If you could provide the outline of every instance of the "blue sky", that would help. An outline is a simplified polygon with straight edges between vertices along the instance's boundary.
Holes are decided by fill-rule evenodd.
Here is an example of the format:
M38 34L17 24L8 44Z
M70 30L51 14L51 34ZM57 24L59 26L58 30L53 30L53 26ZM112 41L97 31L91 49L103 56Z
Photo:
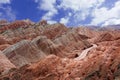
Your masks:
M56 22L62 23L68 26L72 26L87 25L94 25L98 26L111 25L120 24L120 0L0 0L0 20L2 19L6 19L10 21L18 20L29 19L35 22L37 22L43 19L47 20L49 24L58 23Z

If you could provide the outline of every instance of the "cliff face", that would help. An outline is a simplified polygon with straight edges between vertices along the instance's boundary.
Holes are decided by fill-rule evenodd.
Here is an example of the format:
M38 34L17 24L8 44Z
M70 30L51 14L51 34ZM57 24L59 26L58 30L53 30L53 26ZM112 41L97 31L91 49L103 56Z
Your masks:
M73 79L84 80L107 80L105 79L114 80L118 75L119 77L119 66L120 60L119 62L120 56L119 58L120 52L120 48L116 47L99 47L99 49L95 49L95 52L94 50L90 52L89 51L89 56L81 60L77 60L65 58L60 58L54 55L51 55L40 61L31 65L27 65L23 67L22 67L16 71L11 72L9 76L5 76L13 80L18 80L16 79L25 80L23 79L28 80L59 80L57 79L63 80L67 79L69 80ZM18 78L14 77L17 76L18 76ZM10 76L11 75L13 76ZM29 77L30 76L32 77Z
M69 28L65 27L64 25L59 23L50 25L51 24L47 24L47 21L43 20L38 23L34 23L29 20L25 20L21 21L17 21L10 23L6 21L1 21L0 24L1 24L0 31L0 51L1 49L0 56L0 80L112 80L119 79L120 67L120 35L120 31L115 29L101 29L85 27Z
M45 54L37 48L35 44L32 44L30 41L24 40L22 41L21 41L9 47L4 50L3 51L4 54L8 57L10 61L18 67L20 67L26 64L27 64L38 61L39 60L45 57Z
M14 64L12 64L6 56L0 51L0 75L2 75L4 71L8 70L12 68L16 68Z

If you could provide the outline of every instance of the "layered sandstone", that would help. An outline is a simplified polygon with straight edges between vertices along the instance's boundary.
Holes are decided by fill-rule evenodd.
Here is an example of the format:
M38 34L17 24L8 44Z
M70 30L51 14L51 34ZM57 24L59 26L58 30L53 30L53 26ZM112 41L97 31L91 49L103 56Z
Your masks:
M9 76L4 76L11 80L15 80L19 79L24 80L59 80L57 79L63 80L67 80L65 79L72 80L106 80L114 80L118 75L119 77L119 66L120 60L119 62L120 56L119 58L120 52L120 48L118 47L114 47L114 46L112 47L102 47L96 48L96 49L89 52L89 56L85 57L85 58L80 60L76 60L65 58L60 58L56 56L52 55L51 55L39 62L35 63L31 65L27 65L23 67L22 67L16 71L12 72L11 72ZM14 76L18 76L17 78ZM30 76L32 77L27 77ZM10 76L11 75L13 76Z
M4 50L3 51L3 52L8 58L12 63L18 67L20 67L26 64L32 64L30 63L35 62L45 57L45 55L42 51L38 49L36 45L31 43L31 42L27 40L22 40L24 41L21 41L9 47Z
M9 70L13 68L16 68L14 64L12 64L6 56L0 51L0 76L4 71Z
M41 20L40 22L36 23L33 22L27 19L27 20L18 21L12 22L3 26L0 27L0 50L2 51L0 55L0 72L2 72L2 75L0 75L0 80L114 80L118 79L119 80L120 75L120 31L119 29L109 28L100 28L92 26L88 27L85 27L69 28L64 25L60 23L54 24L48 24L46 20Z

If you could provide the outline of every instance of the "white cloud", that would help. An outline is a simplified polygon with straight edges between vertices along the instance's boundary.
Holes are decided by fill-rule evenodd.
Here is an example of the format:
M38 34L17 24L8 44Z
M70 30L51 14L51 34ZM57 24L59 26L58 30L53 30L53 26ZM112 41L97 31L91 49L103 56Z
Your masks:
M58 23L56 22L58 21L51 20L46 21L50 24Z
M102 26L113 25L115 25L120 24L120 19L110 19L106 21L105 21L103 25L102 23Z
M69 23L69 18L61 18L60 21L60 23L62 23L66 25L67 25L68 21Z
M90 8L96 5L96 6L100 6L104 1L105 0L88 0L90 1L86 0L73 0L75 1L71 0L61 0L61 3L59 7L61 7L65 9L71 9L75 11L77 11Z
M95 25L107 25L116 24L120 24L120 0L117 1L111 9L108 9L108 8L104 6L103 8L102 4L106 1L108 0L59 0L60 1L59 6L56 2L57 0L35 0L35 2L39 3L39 7L38 7L41 11L41 9L45 11L47 11L42 17L42 19L48 20L51 23L57 23L53 20L53 17L56 17L56 13L57 14L61 15L58 13L58 9L66 12L62 12L66 14L67 15L62 16L59 20L60 23L68 24L72 24L76 25L77 24L81 24L81 22L86 20L88 17L92 18L92 21L88 24Z
M11 2L11 0L0 0L0 11L1 9L0 15L0 19L6 19L10 21L12 21L16 19L15 13L14 12L10 6L8 6L4 7L3 4L10 4Z
M119 14L120 10L120 1L117 1L114 6L115 7L110 8L112 9L105 8L107 7L96 8L93 13L92 16L94 17L91 23L93 25L99 25L100 24L105 25L109 24L108 25L115 23L114 24L118 23L117 24L119 23L120 24L119 20L120 18L120 12ZM113 21L113 22L112 23L112 21Z
M0 0L0 4L9 4L10 2L10 0Z
M56 0L41 0L41 2L39 8L47 11L52 11L53 10L54 12L55 8L54 5L56 2Z
M35 0L35 2L39 3L39 4L38 8L42 10L47 11L47 13L41 18L47 20L51 20L54 15L58 13L56 7L55 9L56 0Z
M49 11L41 18L47 20L51 20L52 17L56 14L57 14L57 11Z
M59 6L58 7L60 10L61 8L65 10L65 11L69 9L72 11L68 13L72 13L70 14L74 16L71 16L67 15L67 17L68 17L72 20L74 20L72 22L75 24L80 24L80 22L85 20L87 17L91 15L91 11L94 10L91 8L96 8L100 6L104 3L105 0L88 0L90 1L86 0L73 0L75 1L71 0L63 0L59 1L61 2ZM72 23L71 22L69 19L70 22L66 22L68 23Z
M78 22L83 21L87 18L88 14L89 16L89 11L87 10L83 10L85 11L79 11L75 13L73 17L74 17L75 21L77 22L80 21Z
M0 10L2 10L0 13L0 19L6 19L10 21L12 21L16 19L16 16L14 12L11 8L10 6L2 7L4 6L0 5Z
M90 1L86 0L73 0L75 1L69 0L60 0L60 4L59 6L56 2L56 0L35 0L35 2L36 2L40 5L37 7L41 10L47 11L47 12L46 14L42 16L42 19L48 20L52 20L53 17L57 14L58 14L58 9L62 9L66 10L70 9L73 11L69 11L68 15L67 16L67 17L75 19L76 22L79 22L86 19L86 18L89 14L89 9L95 6L95 5L97 6L103 3L105 1L103 0L88 0ZM60 21L63 22L64 20L65 24L68 23L68 19L66 19L66 20L62 18ZM73 15L75 16L72 16Z
M71 11L70 13L69 11L68 16L71 17L72 15Z

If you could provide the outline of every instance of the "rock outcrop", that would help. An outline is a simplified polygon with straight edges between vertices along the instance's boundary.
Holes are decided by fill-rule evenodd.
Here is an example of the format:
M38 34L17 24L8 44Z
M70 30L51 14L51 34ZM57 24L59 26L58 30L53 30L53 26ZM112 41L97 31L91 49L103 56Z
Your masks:
M16 79L25 80L59 80L57 79L64 80L83 80L114 80L118 75L119 77L119 73L120 67L119 69L120 61L119 62L120 57L117 55L120 55L120 48L116 47L112 46L114 47L101 47L97 48L89 53L89 56L81 60L74 60L66 58L60 58L56 56L52 55L51 55L39 62L35 63L31 65L27 65L23 67L22 67L16 71L9 73L10 75L8 76L3 76L9 78L11 80L18 80ZM17 78L14 76L18 76ZM10 76L11 74L13 76ZM32 77L29 77L30 76Z
M10 29L16 29L22 27L26 27L31 24L24 22L26 21L16 21L12 23L4 26L2 27L0 27L0 32L3 32Z
M60 24L56 24L48 25L44 26L44 28L42 32L42 35L46 36L48 39L56 39L54 38L58 37L67 31L67 29L64 25L59 23Z
M0 20L0 27L2 27L8 24L9 23L5 20Z
M41 26L47 25L47 21L45 20L41 20L39 23L39 25L43 25Z
M96 38L96 42L101 42L106 41L110 41L114 40L114 37L111 35L113 34L111 34L107 32L108 33L103 33L99 36Z
M16 68L15 65L12 64L9 60L4 54L4 52L3 54L0 50L0 75L1 75L7 70L9 70L13 68Z
M26 64L31 64L29 63L35 62L45 57L45 54L41 51L38 49L36 45L31 43L31 42L27 40L22 40L24 41L21 41L9 47L4 50L3 51L3 52L8 58L12 63L18 67L20 67Z
M2 51L11 45L7 44L2 44L4 45L0 45L0 50Z
M73 51L78 50L79 50L79 52L86 48L90 47L92 45L87 41L88 37L84 35L78 33L76 29L71 29L73 30L70 30L64 34L57 38L53 41L54 43L61 46L62 50L63 51L67 52L62 55L69 57L67 56L71 56L70 57L77 55L75 52L74 54ZM71 54L72 52L73 54Z
M0 45L5 44L7 44L8 43L7 38L6 40L4 36L0 36Z
M0 24L5 23L5 25L0 26L0 51L1 49L0 56L0 80L115 80L119 80L120 78L120 31L119 29L107 28L99 28L94 26L86 27L69 28L64 25L60 23L54 24L48 24L46 20L43 20L37 23L35 23L27 19L28 20L17 21L9 23L10 22L1 22Z
M61 51L59 47L59 45L54 44L49 38L48 40L46 36L38 36L37 38L33 39L32 43L37 45L37 46L40 50L44 52L44 54L48 55L52 54L59 55L59 54Z

